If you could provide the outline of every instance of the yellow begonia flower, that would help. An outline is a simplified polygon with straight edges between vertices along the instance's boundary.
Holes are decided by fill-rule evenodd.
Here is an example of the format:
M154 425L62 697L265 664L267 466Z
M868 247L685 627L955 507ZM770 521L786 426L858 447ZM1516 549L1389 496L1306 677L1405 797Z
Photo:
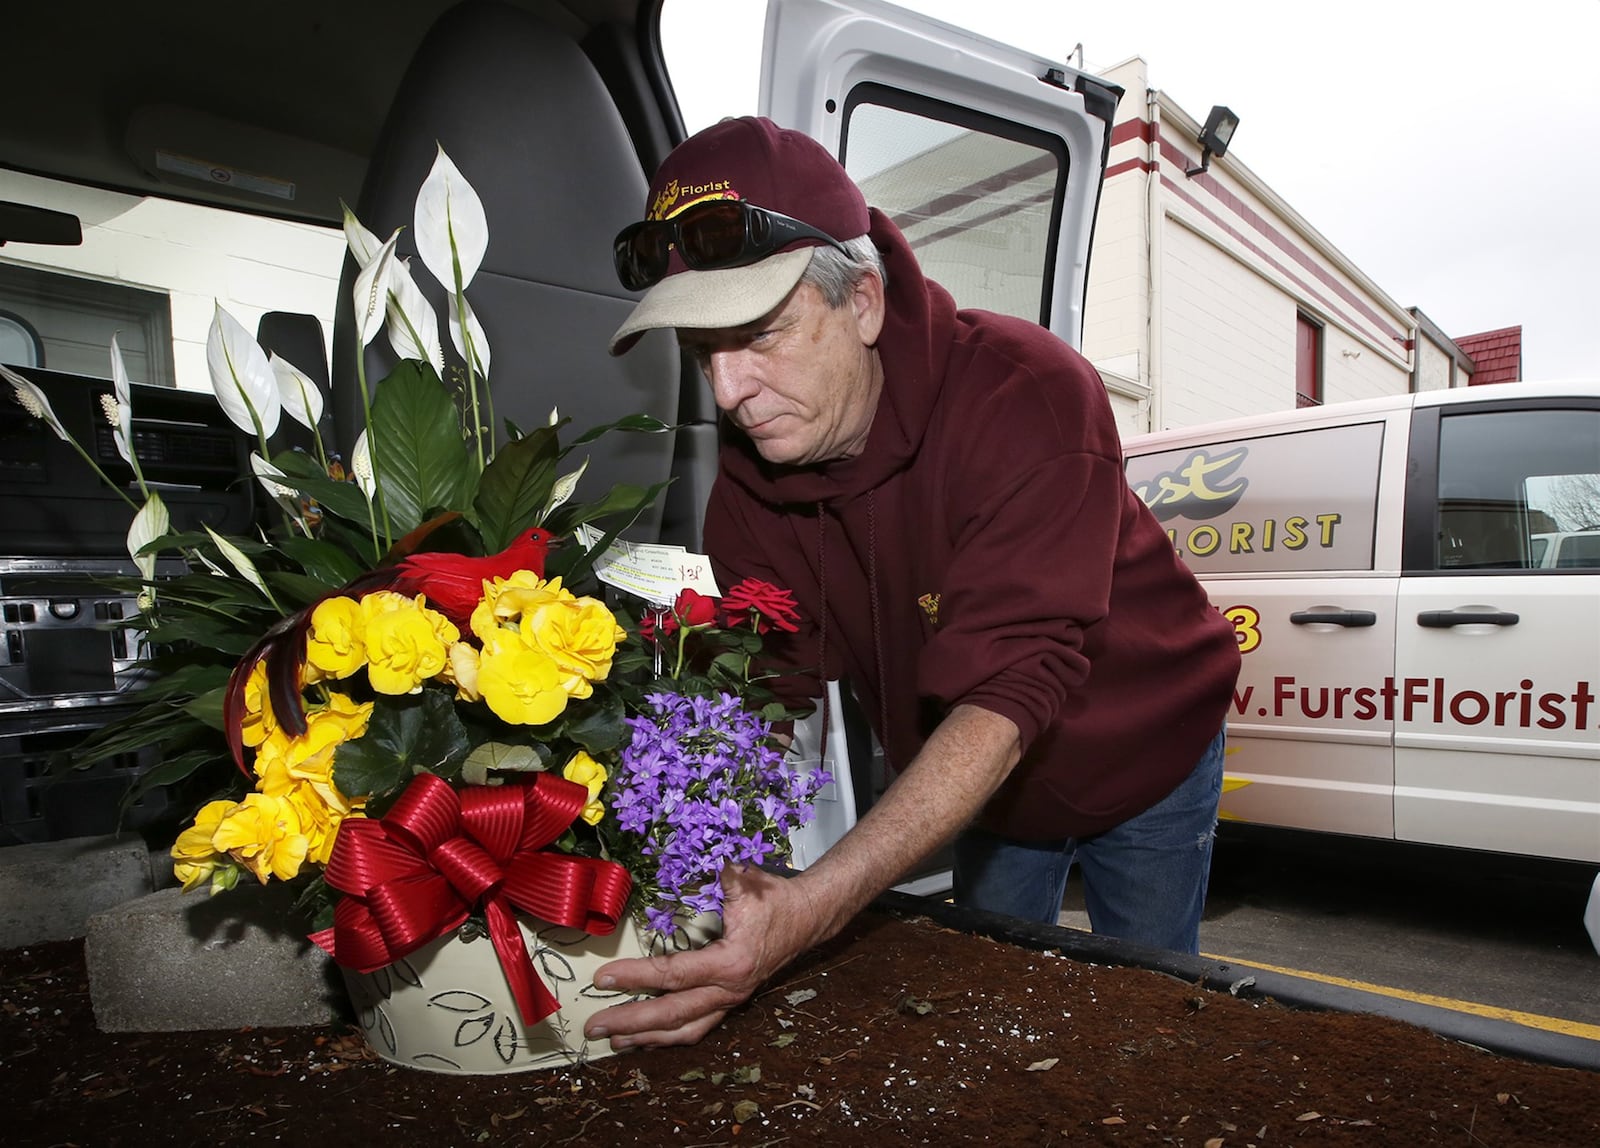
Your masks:
M265 884L272 875L286 881L297 875L308 853L309 845L299 810L285 797L271 796L257 792L248 795L222 818L213 835L212 842L216 848L229 854Z
M303 782L313 786L326 806L340 816L353 808L351 797L364 799L365 795L346 795L336 786L333 776L335 754L339 746L364 735L375 703L358 703L343 694L330 693L328 705L306 712L307 730L300 738L291 738L279 731L259 748L254 764L259 791L270 796L285 796Z
M314 680L349 677L367 663L365 634L366 622L361 605L352 599L343 596L325 599L314 608L307 637L306 660L308 668L317 672L307 676Z
M364 816L358 811L340 809L327 803L319 789L309 782L297 782L284 796L294 806L301 819L302 829L307 839L307 860L318 865L326 865L331 856L339 827L346 818Z
M449 646L447 664L440 676L443 681L456 686L458 699L469 702L476 702L482 698L478 688L479 654L477 648L464 641L458 641Z
M586 785L590 799L579 815L588 825L596 825L604 818L605 805L597 798L608 776L606 769L586 752L579 750L563 769L563 778Z
M420 594L414 600L387 590L365 596L361 604L366 620L367 679L375 691L393 696L419 692L422 683L440 673L446 664L448 646L460 639L459 630L440 613L427 608Z
M562 671L563 687L572 698L587 698L593 693L591 683L608 677L616 647L627 635L604 604L593 598L568 597L544 603L522 616L522 632L529 642L549 655Z
M486 642L502 625L513 624L525 613L549 601L574 597L563 589L559 578L546 582L530 571L522 570L504 578L485 580L483 597L470 618L469 626L481 642Z
M252 668L246 682L243 702L245 711L240 723L243 744L252 747L260 745L277 727L277 722L271 708L267 680L265 659L260 659Z
M486 641L478 661L477 687L483 699L498 717L513 724L542 725L560 715L568 701L568 695L562 687L560 670L547 654L530 646L514 631L500 629Z
M198 812L192 825L180 833L170 851L174 861L174 873L185 891L191 891L208 880L216 869L225 859L213 842L214 833L224 817L236 807L236 801L219 800L208 803Z

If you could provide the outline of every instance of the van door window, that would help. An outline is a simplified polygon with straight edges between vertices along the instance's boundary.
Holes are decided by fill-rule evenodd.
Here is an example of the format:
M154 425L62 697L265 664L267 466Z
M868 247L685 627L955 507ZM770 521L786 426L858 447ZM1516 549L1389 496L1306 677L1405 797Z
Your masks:
M1164 525L1181 558L1197 573L1244 573L1290 571L1364 571L1373 569L1379 462L1385 424L1375 422L1216 442L1128 458L1126 471L1131 486Z
M1016 124L876 84L862 84L852 91L842 141L842 160L869 202L890 216L915 250L923 272L952 292L959 306L989 309L1049 325L1047 283L1052 279L1067 158L1061 139Z
M1444 414L1440 423L1438 504L1439 516L1435 557L1437 569L1600 570L1600 411L1566 409Z

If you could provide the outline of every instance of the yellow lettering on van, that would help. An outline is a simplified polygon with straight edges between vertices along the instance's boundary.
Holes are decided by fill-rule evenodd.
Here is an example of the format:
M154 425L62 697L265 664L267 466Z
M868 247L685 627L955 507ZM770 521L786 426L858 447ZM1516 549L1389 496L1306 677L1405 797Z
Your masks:
M1231 523L1230 532L1229 553L1236 554L1253 552L1251 541L1253 530L1252 524L1245 522Z
M1325 548L1330 548L1333 544L1334 527L1341 521L1341 515L1336 513L1319 514L1316 519L1320 529L1320 545Z
M1190 553L1200 557L1208 556L1216 550L1221 541L1221 535L1217 529L1208 525L1201 525L1192 529L1187 536L1187 546Z
M1305 518L1297 515L1286 519L1283 525L1284 531L1283 544L1285 548L1292 550L1300 550L1306 545L1309 539L1306 530L1308 523Z

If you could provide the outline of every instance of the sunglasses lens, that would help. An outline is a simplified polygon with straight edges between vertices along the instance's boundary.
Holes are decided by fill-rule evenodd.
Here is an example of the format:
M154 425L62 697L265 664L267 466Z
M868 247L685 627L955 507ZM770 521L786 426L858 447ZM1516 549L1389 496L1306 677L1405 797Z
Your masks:
M632 225L619 234L614 244L614 263L620 280L626 289L636 291L645 289L660 281L667 271L670 236L670 226L654 220Z
M738 202L726 201L719 203L708 203L686 212L678 218L679 250L686 265L697 270L732 266L748 260L745 207Z

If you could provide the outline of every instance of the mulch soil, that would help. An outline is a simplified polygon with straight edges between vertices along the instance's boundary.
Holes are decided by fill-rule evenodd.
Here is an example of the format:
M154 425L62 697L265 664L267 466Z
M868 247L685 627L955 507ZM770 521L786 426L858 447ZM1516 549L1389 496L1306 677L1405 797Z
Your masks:
M275 1144L473 1145L845 1146L899 1144L1274 1146L1281 1144L1524 1146L1579 1148L1600 1144L1600 1074L1501 1057L1383 1017L1303 1011L1196 987L1153 972L1091 965L911 921L867 913L835 941L805 956L699 1046L625 1054L570 1070L491 1077L452 1077L395 1067L376 1059L356 1030L342 1027L140 1034L105 1034L95 1028L80 942L53 943L0 953L0 1140L9 1145L106 1147Z

